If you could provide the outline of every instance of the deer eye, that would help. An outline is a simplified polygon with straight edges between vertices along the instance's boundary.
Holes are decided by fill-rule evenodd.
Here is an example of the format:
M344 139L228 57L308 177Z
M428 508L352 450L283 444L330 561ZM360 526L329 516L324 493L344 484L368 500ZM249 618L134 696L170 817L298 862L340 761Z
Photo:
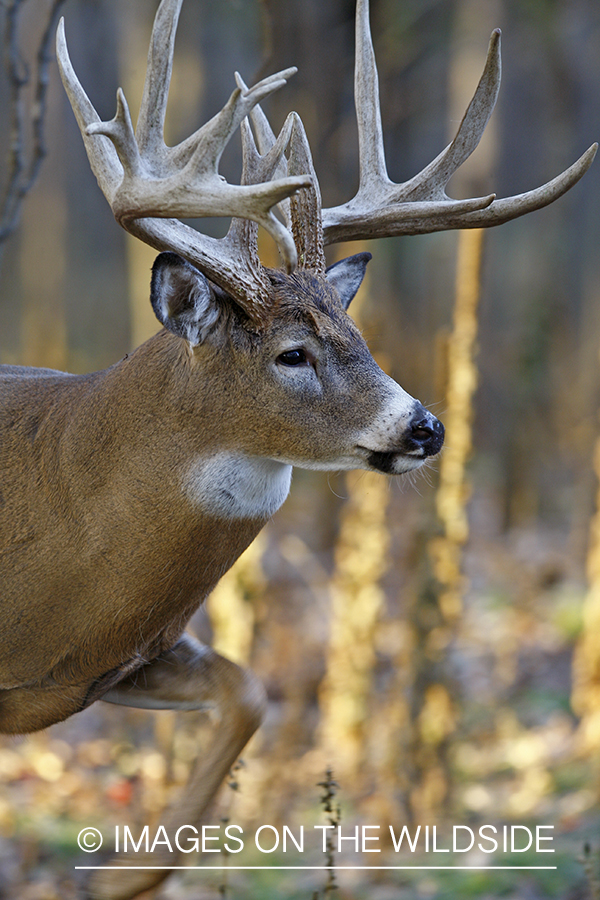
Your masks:
M301 348L296 348L283 352L278 356L276 361L281 364L290 367L309 365L309 361L305 350Z

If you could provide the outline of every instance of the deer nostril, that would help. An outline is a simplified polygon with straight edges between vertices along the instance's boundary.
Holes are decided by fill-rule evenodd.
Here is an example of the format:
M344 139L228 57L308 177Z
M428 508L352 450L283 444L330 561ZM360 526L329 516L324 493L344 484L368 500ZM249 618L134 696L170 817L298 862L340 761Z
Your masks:
M414 419L411 423L411 437L414 442L419 445L426 455L433 455L439 451L443 443L444 435L444 427L440 421L431 414L427 413Z
M433 428L427 422L420 422L412 424L412 434L415 439L419 441L423 441L427 440L435 433Z
M425 441L433 435L436 430L433 424L438 421L435 419L420 419L416 422L411 422L411 429L413 437L418 441Z
M423 429L414 429L413 432L413 436L417 441L422 442L428 440L431 435L430 431Z

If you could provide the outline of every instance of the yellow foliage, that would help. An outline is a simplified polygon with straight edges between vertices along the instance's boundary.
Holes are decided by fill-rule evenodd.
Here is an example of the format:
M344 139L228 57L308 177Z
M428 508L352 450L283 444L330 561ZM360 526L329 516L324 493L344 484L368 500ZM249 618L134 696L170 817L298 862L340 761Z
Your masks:
M582 718L579 735L583 751L596 755L600 749L600 488L596 500L596 511L590 525L590 538L587 565L588 582L589 586L583 607L583 624L582 633L574 654L572 703L574 711ZM596 474L600 482L600 438L595 447L594 464Z
M456 724L456 717L453 703L447 690L442 684L433 684L426 689L423 707L420 712L418 721L420 736L423 743L434 745L440 744L447 736L453 732Z
M248 663L251 651L255 618L254 609L249 599L258 593L264 585L264 577L261 566L266 540L262 532L242 555L232 569L228 571L218 584L207 601L207 609L213 629L213 645L215 650L235 662L243 665Z
M477 385L477 368L474 360L478 325L478 307L480 292L480 273L483 239L483 229L460 231L459 237L453 330L448 342L448 367L447 410L445 416L446 440L440 466L440 484L436 498L437 510L448 538L458 543L464 543L468 535L468 526L465 507L469 492L465 477L465 468L472 449L471 430L473 414L472 409L472 398Z
M321 714L320 733L321 742L337 772L355 776L364 757L365 732L375 655L375 634L384 596L379 583L388 566L389 535L386 523L388 488L387 482L376 473L349 473L347 482L349 497L343 512L335 560L336 565L330 588L331 598L331 614L330 635L326 660L326 674L321 686L319 697Z

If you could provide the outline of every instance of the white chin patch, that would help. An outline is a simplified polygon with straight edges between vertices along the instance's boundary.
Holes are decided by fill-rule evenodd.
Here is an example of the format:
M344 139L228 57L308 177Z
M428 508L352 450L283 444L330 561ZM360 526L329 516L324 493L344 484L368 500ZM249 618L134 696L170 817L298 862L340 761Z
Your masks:
M409 456L399 456L394 462L393 466L389 474L394 475L400 475L417 469L421 467L425 460L422 458L416 458Z
M202 511L218 518L233 519L268 519L280 508L289 493L292 471L291 466L267 459L235 454L222 453L212 457L198 459L185 474L182 487L187 498Z

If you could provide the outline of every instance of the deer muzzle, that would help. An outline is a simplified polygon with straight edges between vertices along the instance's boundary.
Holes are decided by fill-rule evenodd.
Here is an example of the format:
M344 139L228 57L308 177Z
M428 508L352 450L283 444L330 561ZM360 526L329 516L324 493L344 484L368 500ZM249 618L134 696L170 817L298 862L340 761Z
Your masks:
M389 445L384 449L379 449L368 443L358 445L360 450L367 451L367 462L370 467L386 474L401 474L419 467L428 458L434 456L440 451L444 440L444 425L417 401L413 401L410 417L402 423L401 430L393 436L393 428L388 424L383 433L379 432L380 441Z

